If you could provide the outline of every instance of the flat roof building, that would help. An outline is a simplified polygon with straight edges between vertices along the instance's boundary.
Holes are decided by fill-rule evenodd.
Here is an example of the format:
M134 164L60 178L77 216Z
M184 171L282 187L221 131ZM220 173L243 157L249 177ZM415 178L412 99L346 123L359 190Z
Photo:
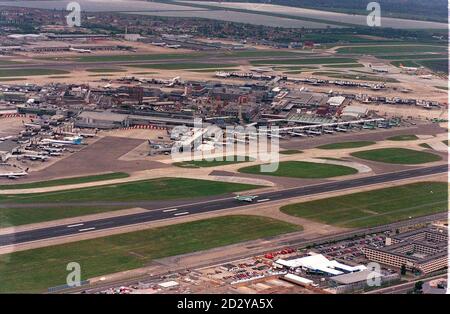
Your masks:
M399 268L405 266L407 270L415 271L417 270L423 273L429 273L448 267L448 233L446 230L436 229L430 227L402 233L386 240L386 247L378 248L367 246L362 249L368 259L383 264Z
M346 106L342 111L341 118L346 119L359 119L367 115L368 113L368 109L365 107L363 106L351 105L350 106Z
M127 127L129 124L128 116L123 114L119 114L106 111L99 112L95 111L84 111L78 116L75 122L76 127L88 128L109 129L119 128L123 127Z

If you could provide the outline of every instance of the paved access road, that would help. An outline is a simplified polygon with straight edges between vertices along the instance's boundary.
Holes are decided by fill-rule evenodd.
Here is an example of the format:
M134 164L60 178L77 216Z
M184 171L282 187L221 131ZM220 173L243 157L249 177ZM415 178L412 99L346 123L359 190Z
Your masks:
M4 246L65 236L77 235L82 233L142 223L173 218L189 215L209 212L248 205L250 203L238 201L231 197L198 203L192 203L178 206L151 210L147 212L103 219L96 220L70 225L63 225L3 235L0 236L0 246ZM277 201L285 199L341 190L374 184L387 182L442 173L446 173L449 165L445 164L431 167L419 168L354 179L300 187L272 192L260 193L254 203L263 202Z

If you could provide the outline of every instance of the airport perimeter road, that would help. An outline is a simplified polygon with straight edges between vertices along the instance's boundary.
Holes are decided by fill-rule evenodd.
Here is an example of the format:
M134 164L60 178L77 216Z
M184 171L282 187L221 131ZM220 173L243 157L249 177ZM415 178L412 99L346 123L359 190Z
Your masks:
M421 281L423 282L438 279L447 279L447 275L445 274L440 274L442 275L431 276L433 277L422 278L409 282L396 285L383 288L375 290L368 292L365 293L367 294L405 294L409 291L412 290L417 282Z
M148 222L173 218L189 215L210 212L225 209L241 207L250 204L246 202L240 202L231 197L228 198L178 206L173 208L166 208L150 210L147 212L103 219L96 220L70 225L64 225L21 232L17 233L7 234L0 236L0 246L4 246L59 237L65 236L78 235L83 233ZM448 164L431 167L414 169L348 180L320 184L301 187L259 194L254 204L298 197L359 187L374 184L394 181L448 172Z

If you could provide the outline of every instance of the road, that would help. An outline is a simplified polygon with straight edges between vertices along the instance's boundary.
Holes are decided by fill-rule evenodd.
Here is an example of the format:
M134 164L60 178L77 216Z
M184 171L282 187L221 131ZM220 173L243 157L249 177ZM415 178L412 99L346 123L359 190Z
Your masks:
M0 246L4 246L65 236L77 235L83 233L114 228L190 215L217 211L225 209L241 207L250 204L236 200L232 197L221 199L183 205L172 208L165 208L150 210L147 212L103 219L95 220L69 225L63 225L8 234L0 235ZM353 179L300 187L272 192L261 193L255 202L265 202L278 201L291 198L312 195L316 194L366 186L372 184L390 182L405 179L448 172L448 164L431 167L420 168ZM130 208L134 204L130 204Z
M446 274L442 275L438 275L430 277L422 278L409 282L396 285L371 291L366 293L367 294L404 294L408 293L408 291L412 290L417 282L421 281L423 282L432 280L437 279L447 279L447 275Z

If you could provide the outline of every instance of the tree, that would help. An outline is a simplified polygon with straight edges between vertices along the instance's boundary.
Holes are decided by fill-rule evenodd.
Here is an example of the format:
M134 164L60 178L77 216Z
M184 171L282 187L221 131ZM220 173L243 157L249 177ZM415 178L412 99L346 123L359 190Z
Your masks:
M405 275L406 273L406 266L404 263L401 267L401 275Z
M423 281L419 281L415 283L414 289L414 293L419 294L423 293L422 292L423 285Z

